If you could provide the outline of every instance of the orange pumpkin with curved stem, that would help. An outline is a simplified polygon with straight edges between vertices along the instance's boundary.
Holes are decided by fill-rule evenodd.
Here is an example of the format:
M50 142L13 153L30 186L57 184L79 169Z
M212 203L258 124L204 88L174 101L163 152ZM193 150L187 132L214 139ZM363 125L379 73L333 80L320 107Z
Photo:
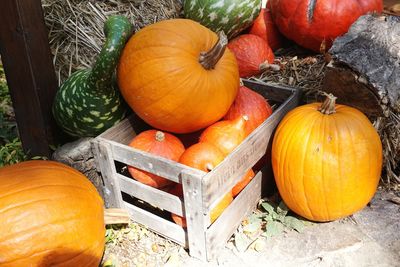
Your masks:
M36 161L28 161L0 168L0 266L95 266L99 265L103 254L105 242L104 207L102 199L96 189L86 177L75 169L60 163L52 161L34 160Z
M125 100L138 116L155 128L175 133L189 133L206 127L222 118L228 110L235 98L239 85L239 76L237 63L234 55L226 48L227 42L226 36L222 32L219 36L210 30L196 22L188 19L171 19L161 21L145 27L133 35L126 45L122 53L118 68L118 82L120 90Z
M343 105L335 105L335 97L329 95L323 104L315 103L298 107L288 113L278 126L272 145L272 166L277 186L284 201L289 208L301 216L314 221L330 221L350 215L364 207L372 198L377 188L381 173L382 163L382 145L378 134L366 116L356 109Z
M212 125L205 129L199 138L200 142L204 142L209 143L214 145L226 156L230 153L245 139L246 135L246 131L245 127L249 117L245 116L238 117L232 120L226 120L220 121Z

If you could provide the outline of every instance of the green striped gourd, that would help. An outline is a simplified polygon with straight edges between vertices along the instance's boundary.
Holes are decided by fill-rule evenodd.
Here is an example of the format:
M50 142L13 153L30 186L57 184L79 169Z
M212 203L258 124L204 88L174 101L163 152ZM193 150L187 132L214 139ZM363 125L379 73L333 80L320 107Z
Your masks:
M56 94L53 106L53 114L58 125L68 134L75 137L94 136L99 134L124 118L126 111L126 105L119 93L114 77L115 69L119 59L122 50L126 42L132 33L133 27L126 17L116 15L108 18L104 25L104 31L106 40L92 68L76 71L62 84Z
M184 15L185 17L196 21L207 27L215 32L223 31L227 35L229 39L233 38L246 28L249 27L259 14L261 7L261 0L184 0Z

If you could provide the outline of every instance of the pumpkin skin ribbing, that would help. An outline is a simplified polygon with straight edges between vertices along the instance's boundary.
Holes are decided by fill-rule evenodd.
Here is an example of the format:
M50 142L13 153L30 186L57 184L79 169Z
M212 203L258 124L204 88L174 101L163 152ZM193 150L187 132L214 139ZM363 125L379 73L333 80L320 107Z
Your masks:
M234 55L229 49L225 49L226 37L222 38L197 22L187 19L171 19L162 21L146 26L132 36L123 50L117 71L119 88L125 100L137 115L154 128L173 133L190 133L204 128L219 120L224 116L235 99L239 86L239 75L237 63ZM210 62L212 66L208 69Z
M336 105L336 113L328 115L322 114L318 109L321 103L313 103L296 108L287 114L278 126L272 145L272 162L273 170L278 189L286 205L297 214L314 221L330 221L347 216L363 208L372 198L376 190L380 178L382 163L382 145L378 134L366 116L356 109L342 105Z
M232 0L228 1L222 0L186 0L184 3L184 13L185 17L196 21L200 23L215 32L224 31L230 40L252 24L260 12L261 6L261 0Z
M105 236L103 201L94 187L86 177L75 169L57 162L36 160L24 162L1 168L0 175L0 267L36 266L78 266L87 267L99 265L104 250Z
M53 105L53 115L58 125L68 134L75 137L96 136L120 121L125 117L126 110L126 106L117 88L117 85L113 77L122 49L132 32L132 26L128 20L122 16L111 16L105 23L104 30L106 37L106 41L92 69L80 70L74 73L62 84L55 97Z

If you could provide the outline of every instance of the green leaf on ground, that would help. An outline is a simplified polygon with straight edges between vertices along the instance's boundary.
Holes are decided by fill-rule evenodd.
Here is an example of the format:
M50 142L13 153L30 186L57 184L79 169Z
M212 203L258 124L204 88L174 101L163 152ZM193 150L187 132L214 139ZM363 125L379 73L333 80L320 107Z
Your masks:
M286 216L284 222L285 226L286 226L295 230L300 233L303 232L305 226L303 222L295 217L291 216Z

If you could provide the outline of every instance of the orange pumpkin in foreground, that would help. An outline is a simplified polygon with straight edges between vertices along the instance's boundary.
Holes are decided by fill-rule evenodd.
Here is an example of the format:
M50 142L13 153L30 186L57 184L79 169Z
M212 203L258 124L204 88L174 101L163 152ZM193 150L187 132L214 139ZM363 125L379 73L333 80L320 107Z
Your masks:
M335 105L335 97L329 95L323 104L315 103L298 107L287 114L278 126L272 145L272 162L273 170L278 189L284 201L289 208L301 216L314 221L329 221L350 215L364 207L371 199L375 193L380 178L382 165L382 145L378 134L366 116L356 109L343 105Z
M189 133L206 127L222 118L228 110L235 98L239 85L239 79L238 66L234 54L226 49L227 39L224 35L217 36L214 32L194 21L187 19L171 19L158 22L145 27L133 35L126 45L121 56L118 68L118 82L120 90L125 100L138 116L155 128L175 133Z
M72 168L60 163L49 161L28 161L0 168L0 267L23 266L98 266L102 257L105 241L105 231L103 209L103 202L96 189L84 175Z

